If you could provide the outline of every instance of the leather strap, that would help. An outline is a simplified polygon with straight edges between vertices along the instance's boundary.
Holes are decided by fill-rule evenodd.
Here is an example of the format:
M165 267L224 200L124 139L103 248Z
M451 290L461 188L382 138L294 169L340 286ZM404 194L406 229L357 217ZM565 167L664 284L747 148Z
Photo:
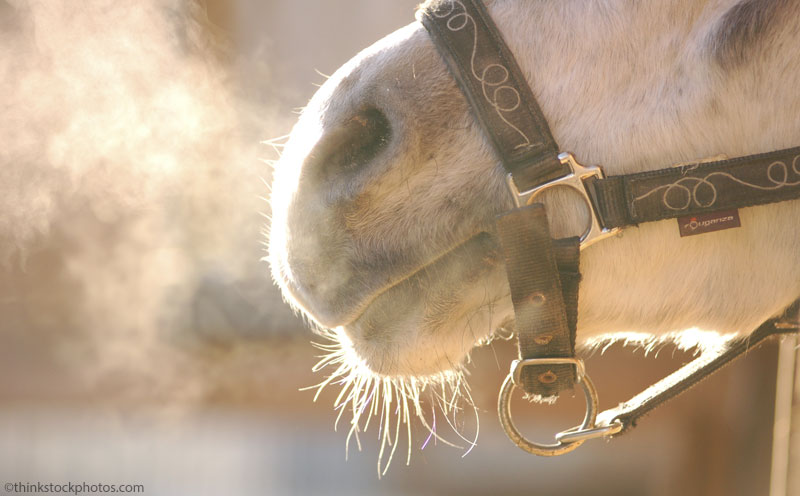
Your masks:
M417 12L417 17L429 32L437 48L469 103L486 136L490 139L505 169L512 174L518 188L523 191L570 174L570 168L558 160L558 146L524 76L481 0L439 0L431 3Z
M716 352L706 352L628 401L613 409L605 411L598 415L598 424L606 425L618 420L624 425L622 431L615 435L621 435L636 426L638 420L660 405L684 392L735 359L745 354L759 345L767 338L774 335L796 333L800 330L800 299L786 310L783 316L766 321L746 337L734 340L724 348Z
M621 227L640 223L766 204L800 198L800 146L772 152L707 163L676 167L641 173L608 177L604 179L589 178L585 183L594 203L602 225L606 228Z
M518 336L520 359L545 358L574 358L579 275L579 238L573 238L554 241L550 238L544 205L534 204L498 216L497 225L502 246L515 314L515 326ZM535 365L522 367L518 384L527 394L545 397L557 396L563 390L572 388L576 379L575 365L569 363L557 364Z

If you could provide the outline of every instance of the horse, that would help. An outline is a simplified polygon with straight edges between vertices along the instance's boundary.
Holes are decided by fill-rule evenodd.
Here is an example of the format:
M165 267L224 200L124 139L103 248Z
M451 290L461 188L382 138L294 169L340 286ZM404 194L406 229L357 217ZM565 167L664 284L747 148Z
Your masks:
M273 175L268 262L286 300L320 332L335 342L323 363L339 366L325 384L338 377L346 384L339 402L352 401L356 435L361 412L391 414L391 398L410 396L419 413L419 389L432 382L459 386L470 351L512 327L513 309L494 219L513 206L502 166L425 29L417 21L376 42L337 70L311 99L291 133ZM718 157L734 157L800 145L800 28L800 3L784 0L539 1L489 0L485 4L519 64L560 146L585 163L601 164L607 175L629 174ZM800 295L800 200L741 209L741 227L681 238L674 219L642 224L582 251L577 340L586 347L631 333L653 340L680 339L686 329L702 328L725 338L745 335L763 321L780 313ZM557 187L543 195L553 236L562 237L581 232L590 214L584 202ZM797 157L788 172L800 181ZM374 393L384 393L384 405L378 409Z

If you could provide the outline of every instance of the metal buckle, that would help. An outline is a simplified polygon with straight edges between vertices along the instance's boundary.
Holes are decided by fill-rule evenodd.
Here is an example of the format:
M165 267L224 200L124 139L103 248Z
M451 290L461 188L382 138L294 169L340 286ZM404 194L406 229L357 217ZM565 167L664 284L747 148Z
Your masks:
M596 210L583 181L592 176L603 180L605 176L600 166L584 166L578 163L570 152L560 153L558 157L562 164L568 164L571 170L570 174L546 183L521 193L514 182L511 174L507 175L506 180L517 208L533 203L538 195L550 188L561 186L570 187L579 193L587 204L591 213L589 225L580 237L580 246L581 250L596 242L617 234L621 228L603 228Z
M498 410L500 421L507 435L518 447L530 453L542 456L558 456L572 451L589 439L613 435L621 431L623 426L620 422L616 421L608 425L597 426L596 421L598 405L598 396L595 388L586 371L582 360L571 358L544 358L540 359L513 360L510 372L502 386L498 401ZM528 440L518 431L511 416L510 407L511 397L520 380L521 369L527 366L545 364L571 364L575 365L579 383L582 387L586 401L586 413L581 425L561 432L555 435L556 444L542 444Z
M510 375L515 386L520 386L521 380L521 372L526 366L541 365L556 365L571 364L576 367L576 373L579 379L586 375L583 360L574 358L537 358L533 359L515 360L511 361Z

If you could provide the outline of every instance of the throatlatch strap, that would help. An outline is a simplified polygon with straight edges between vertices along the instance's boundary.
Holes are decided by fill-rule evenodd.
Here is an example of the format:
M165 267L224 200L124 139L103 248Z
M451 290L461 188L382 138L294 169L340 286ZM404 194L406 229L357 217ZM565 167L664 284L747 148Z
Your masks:
M620 227L646 222L765 204L800 198L800 147L708 163L697 164L621 176L611 176L604 179L590 178L585 183L591 195L603 227L607 228Z
M515 314L515 326L519 341L520 359L543 358L573 358L577 315L579 240L575 238L553 242L549 235L547 219L544 208L540 203L507 212L496 219L505 259L507 272ZM529 394L549 397L558 395L561 390L572 388L576 379L575 367L571 364L528 365L521 370L519 387ZM563 270L563 277L559 272L559 265Z
M561 163L558 158L558 148L547 123L518 65L481 1L477 0L440 0L417 12L417 17L429 32L437 48L468 101L483 129L492 142L507 171L511 173L518 188L524 191L571 173L569 166Z
M790 334L800 332L800 300L798 300L780 317L766 321L748 336L733 341L717 352L706 352L628 401L613 409L607 410L598 415L598 424L608 425L616 420L623 424L623 430L617 435L621 435L636 426L637 421L652 410L697 384L727 364L759 345L768 337L779 334Z

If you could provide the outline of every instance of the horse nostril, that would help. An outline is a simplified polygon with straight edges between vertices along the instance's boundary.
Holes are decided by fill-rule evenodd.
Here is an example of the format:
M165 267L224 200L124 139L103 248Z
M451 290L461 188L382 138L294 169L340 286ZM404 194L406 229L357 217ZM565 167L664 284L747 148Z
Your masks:
M338 127L326 133L316 148L315 155L326 175L331 174L336 174L356 171L376 157L389 141L391 131L388 120L384 113L374 107L370 107L359 111Z

